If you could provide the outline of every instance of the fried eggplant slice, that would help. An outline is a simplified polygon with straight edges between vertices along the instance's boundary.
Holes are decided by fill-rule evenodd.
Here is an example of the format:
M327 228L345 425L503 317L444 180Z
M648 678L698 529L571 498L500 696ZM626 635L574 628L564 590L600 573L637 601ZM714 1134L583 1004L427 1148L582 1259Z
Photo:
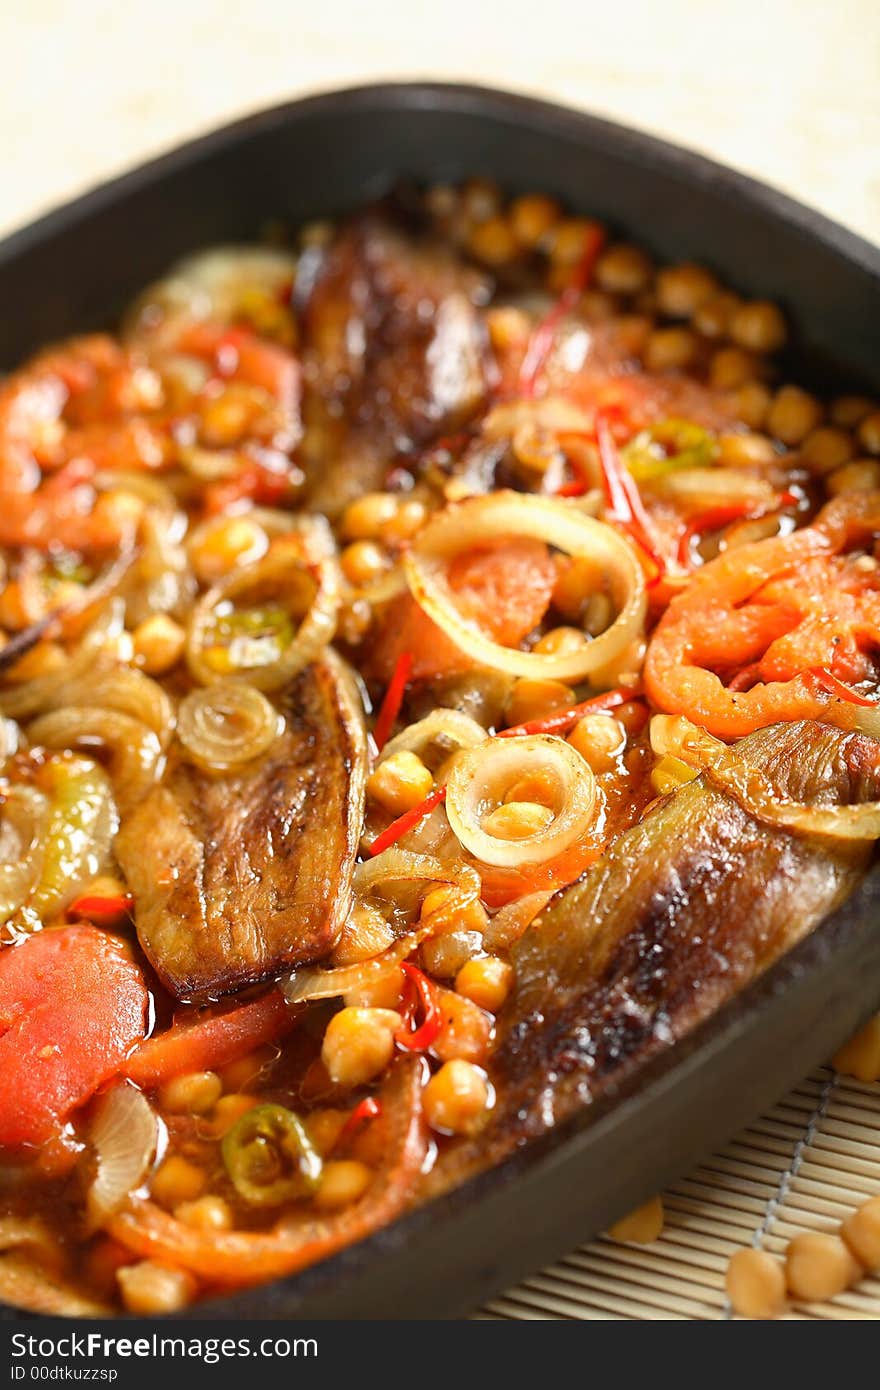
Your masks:
M338 659L329 654L296 677L280 701L286 727L264 757L237 774L213 776L185 762L174 762L164 780L131 814L117 837L117 856L136 899L136 928L142 946L165 987L178 999L202 999L238 989L324 956L335 944L347 912L363 809L366 750L362 705L351 675Z
M617 841L584 880L564 891L514 948L517 983L490 1070L500 1101L482 1137L444 1155L434 1184L444 1188L499 1159L522 1142L553 1127L708 1017L803 937L850 894L871 857L871 843L791 833L761 822L703 775L669 795ZM806 721L772 726L742 739L735 747L747 765L761 768L782 797L817 805L853 804L880 798L880 743L869 737Z

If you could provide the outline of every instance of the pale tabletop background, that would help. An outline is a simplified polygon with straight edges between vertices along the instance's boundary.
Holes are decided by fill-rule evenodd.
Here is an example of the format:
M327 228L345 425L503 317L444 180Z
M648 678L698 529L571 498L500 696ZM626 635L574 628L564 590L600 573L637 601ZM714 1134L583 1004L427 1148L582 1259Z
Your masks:
M250 0L240 7L217 0L152 0L146 5L107 0L0 0L1 234L127 167L238 115L311 91L377 79L431 77L509 86L587 109L660 134L765 179L879 243L880 231L880 0L635 0L316 0ZM864 1197L880 1189L880 1086L846 1082L825 1067L665 1196L667 1223L662 1241L647 1249L593 1242L497 1301L483 1316L506 1318L722 1318L729 1315L722 1285L727 1258L740 1244L761 1243L778 1252L797 1229L827 1229ZM880 1282L874 1280L831 1304L793 1309L793 1317L880 1317Z

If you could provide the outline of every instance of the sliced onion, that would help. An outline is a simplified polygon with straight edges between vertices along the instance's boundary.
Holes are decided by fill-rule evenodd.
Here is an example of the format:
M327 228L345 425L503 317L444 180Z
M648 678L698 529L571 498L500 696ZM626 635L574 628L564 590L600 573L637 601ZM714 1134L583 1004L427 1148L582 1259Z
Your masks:
M554 895L556 888L548 890L542 890L527 894L504 905L492 917L484 933L483 939L486 950L493 952L507 949L519 939Z
M114 710L67 705L42 716L28 726L28 738L33 745L59 749L73 749L96 741L111 754L110 774L117 802L123 813L132 808L160 777L164 763L162 746L157 735L138 719Z
M408 726L384 745L380 755L380 762L397 753L405 751L417 753L432 768L435 763L427 757L427 751L433 748L441 754L441 761L454 752L483 743L488 739L487 731L472 717L456 709L437 707L424 718Z
M465 653L478 662L513 675L573 682L584 680L610 663L642 633L646 603L643 571L630 544L617 531L562 500L504 491L487 496L470 498L436 513L416 538L403 563L412 594L427 614ZM455 555L499 537L527 536L537 538L572 556L590 557L606 569L618 615L605 631L576 652L543 654L506 647L491 640L476 624L460 614L445 578L446 567Z
M102 769L90 759L71 754L58 754L49 758L41 772L42 788L49 798L49 811L44 840L44 852L39 880L26 907L45 920L72 900L84 884L95 877L106 867L113 838L118 828L119 819L109 779Z
M144 1182L156 1161L164 1139L164 1127L143 1093L130 1083L124 1081L115 1085L100 1097L96 1104L89 1130L89 1138L94 1151L96 1172L87 1195L88 1216L93 1228L99 1227L126 1203Z
M765 479L743 469L685 468L668 472L650 480L650 489L657 494L675 501L689 513L699 514L730 503L748 503L756 508L772 506L779 496L778 491Z
M60 680L51 706L56 709L71 705L80 705L117 711L138 721L154 733L163 747L167 746L174 727L174 710L168 695L158 683L137 669L124 666L107 666L99 663L93 670L72 679Z
M473 868L459 864L451 866L429 856L417 855L393 847L368 862L358 865L355 872L354 887L359 899L376 890L382 882L420 881L429 884L447 884L454 890L442 904L380 954L369 960L329 970L314 966L299 970L282 983L282 991L290 1004L335 997L349 992L370 987L393 971L426 939L451 927L470 903L479 899L481 879Z
M8 791L0 813L0 924L5 923L26 901L38 882L43 862L45 837L49 814L49 799L35 788L25 785L13 785Z
M193 691L182 702L179 708L177 730L179 739L196 765L213 772L223 772L242 766L263 754L284 729L283 718L264 695L252 686L239 681L227 680Z
M0 712L15 719L20 720L52 707L60 684L94 671L96 665L124 630L125 606L121 599L113 599L105 605L84 634L61 671L35 678L0 690Z
M126 336L136 341L163 342L163 334L174 329L177 320L210 319L231 322L241 316L255 290L274 300L294 279L296 260L289 251L268 247L229 244L200 251L179 261L165 277L144 291L127 317L125 326Z
M310 555L307 542L300 547L292 546L273 551L254 564L240 568L204 594L196 606L190 621L187 642L187 659L193 675L201 684L210 685L224 678L244 680L262 690L276 690L287 684L291 678L316 658L333 639L340 602L340 580L336 558ZM277 601L306 610L297 632L275 662L229 674L216 671L204 655L217 607L250 593L264 596L268 593Z
M650 732L652 748L658 754L675 756L692 767L699 767L719 787L733 797L743 809L760 821L789 830L841 839L868 841L880 838L880 801L825 807L797 802L784 797L761 769L749 766L736 752L736 745L730 747L681 716L655 715L652 719Z
M587 833L596 818L597 801L595 776L585 761L565 740L549 735L538 735L492 741L457 755L451 763L447 779L446 814L458 841L480 862L510 868L532 863L541 863L559 855ZM523 839L505 840L485 832L482 823L486 813L503 802L505 795L518 781L540 777L552 799L553 819L547 827Z

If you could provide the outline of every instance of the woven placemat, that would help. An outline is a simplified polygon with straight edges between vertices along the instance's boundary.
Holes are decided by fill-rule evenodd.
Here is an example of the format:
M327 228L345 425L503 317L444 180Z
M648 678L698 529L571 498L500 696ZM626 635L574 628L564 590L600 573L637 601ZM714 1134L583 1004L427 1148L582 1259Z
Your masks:
M831 1230L868 1196L880 1194L880 1083L864 1084L823 1068L797 1087L762 1118L664 1194L665 1223L662 1238L650 1246L622 1245L602 1236L489 1304L478 1317L495 1320L571 1319L724 1320L733 1316L723 1286L729 1255L742 1246L757 1245L779 1255L797 1232ZM880 1278L866 1278L857 1286L827 1304L791 1304L788 1319L880 1319Z

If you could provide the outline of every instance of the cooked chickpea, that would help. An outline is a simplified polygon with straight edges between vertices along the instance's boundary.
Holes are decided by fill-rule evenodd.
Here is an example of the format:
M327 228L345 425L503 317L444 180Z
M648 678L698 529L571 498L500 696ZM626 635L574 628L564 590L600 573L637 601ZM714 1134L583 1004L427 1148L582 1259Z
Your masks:
M269 403L263 392L249 384L241 382L229 382L219 394L206 400L201 407L199 436L202 442L212 447L221 447L231 445L242 439L248 430L264 411Z
M181 1203L174 1210L175 1217L186 1225L198 1230L208 1232L230 1230L233 1224L231 1209L226 1201L218 1195L209 1194L194 1200Z
M755 381L760 373L760 364L752 354L739 347L729 346L718 349L712 356L709 367L709 378L710 384L720 390L733 391Z
M860 1265L867 1270L875 1272L880 1270L880 1195L867 1200L841 1224L841 1236Z
M753 430L760 430L764 425L772 400L771 390L762 382L749 380L733 390L731 400L738 420Z
M363 1163L353 1160L335 1160L324 1164L317 1190L314 1196L315 1205L322 1210L333 1210L346 1206L360 1198L369 1186L373 1176L369 1167Z
M525 195L514 199L510 205L508 213L513 234L522 247L529 250L537 248L546 238L551 229L559 219L560 211L558 203L550 197L539 195Z
M874 403L866 397L851 395L837 398L832 402L830 409L830 417L833 424L844 429L854 429L868 415L875 409Z
M347 545L342 552L340 561L343 572L350 583L358 587L366 586L390 569L391 560L386 549L376 542L369 540L359 540Z
M235 1093L242 1092L249 1086L253 1085L271 1066L278 1054L275 1048L267 1045L259 1048L223 1066L219 1071L225 1091Z
M425 522L427 511L425 506L418 498L407 497L401 499L393 516L383 524L380 530L380 536L383 541L391 546L398 545L412 538Z
M855 450L852 436L846 431L837 427L825 426L813 430L803 442L800 452L801 459L810 469L812 473L820 476L842 467L853 458Z
M572 654L582 650L586 645L588 640L584 633L579 629L567 626L561 626L553 629L540 638L533 648L536 653L550 655L561 655Z
M479 1008L495 1013L502 1007L510 992L513 982L514 972L511 964L496 956L485 956L466 962L458 972L455 979L455 991L476 1004Z
M186 642L186 635L183 627L167 614L157 613L150 616L137 626L132 634L135 660L148 675L159 675L168 672L181 658Z
M328 1023L321 1051L321 1058L333 1082L339 1086L354 1087L370 1081L386 1067L394 1052L394 1032L401 1027L401 1014L389 1009L352 1007L343 1007Z
M213 1109L210 1119L210 1128L212 1135L219 1138L229 1131L242 1116L260 1103L256 1096L239 1093L222 1096Z
M394 517L399 507L400 499L396 494L385 492L374 492L365 494L348 504L343 513L341 526L342 534L349 540L374 540L379 537L383 526Z
M428 212L439 221L445 221L452 217L459 207L459 191L453 184L443 183L433 185L425 192L425 202Z
M5 673L6 679L14 682L27 681L59 672L68 665L68 657L63 647L54 641L42 640L20 657Z
M553 810L539 803L523 801L513 801L500 806L483 817L482 828L488 834L502 840L520 840L539 833L550 825L554 818Z
M383 975L378 979L353 990L347 991L343 997L345 1005L350 1007L385 1010L396 1010L400 1004L404 982L403 972L398 967Z
M867 1022L834 1056L833 1064L837 1071L867 1083L880 1080L880 1012Z
M203 528L190 544L189 555L192 566L201 582L211 584L228 574L235 566L252 562L261 557L268 548L268 538L262 527L246 516L232 516L214 522Z
M159 1091L159 1102L162 1109L170 1113L179 1114L205 1114L214 1107L222 1093L222 1083L218 1075L210 1070L177 1076L162 1085Z
M880 487L880 460L870 459L858 459L846 464L827 475L825 482L828 492L833 496L848 493L873 490Z
M490 1101L490 1092L487 1080L482 1070L468 1061L456 1058L446 1062L431 1078L424 1089L423 1097L424 1113L430 1127L438 1132L471 1135L478 1131L485 1119Z
M733 341L746 349L763 354L777 352L784 344L787 337L787 327L785 319L777 305L769 301L754 301L742 305L732 315L728 330Z
M646 367L652 371L664 371L681 370L693 364L697 354L699 345L697 337L689 328L678 326L656 328L649 336L646 343L644 359Z
M858 430L859 441L868 453L875 455L880 454L880 411L875 410L861 421Z
M719 338L727 335L730 322L734 313L739 309L741 302L739 298L730 292L724 291L707 300L697 311L693 320L695 328L703 335L710 338Z
M351 1112L334 1108L325 1108L312 1111L305 1120L306 1129L311 1140L322 1156L328 1155L336 1147Z
M766 435L755 433L726 433L718 436L718 462L724 466L744 468L765 466L780 458L776 448Z
M194 1200L203 1193L207 1180L206 1173L202 1168L180 1155L172 1155L166 1158L153 1176L151 1187L152 1197L163 1206L170 1209L177 1207L181 1202Z
M407 750L402 750L387 757L377 766L367 781L367 791L370 798L396 817L418 805L430 792L433 786L433 777L430 771L416 754Z
M618 760L626 745L626 731L617 719L609 715L596 714L584 716L574 727L566 740L584 759L596 774L612 771L617 765Z
M598 226L595 222L584 219L568 218L558 222L549 235L549 252L552 263L557 266L573 267L582 259L588 245L597 234Z
M486 314L486 323L492 347L498 352L502 353L527 340L529 336L531 325L529 318L522 310L511 306L500 306L488 310Z
M795 1298L806 1301L819 1301L833 1298L861 1277L862 1269L840 1236L832 1233L806 1232L797 1236L789 1243L786 1255L786 1278L789 1291Z
M799 387L790 385L780 388L773 400L767 419L767 432L790 446L799 445L822 422L822 408L817 400Z
M497 215L501 211L502 201L500 189L494 181L475 176L467 181L461 191L462 208L466 217L474 222L484 222Z
M575 701L574 693L570 686L562 682L551 680L521 678L516 680L511 690L505 713L509 725L516 725L547 716L555 711L572 705Z
M642 1244L649 1244L658 1240L662 1233L664 1222L664 1212L661 1196L656 1196L609 1227L607 1234L615 1241Z
M567 619L573 622L581 620L585 608L591 596L601 594L603 583L603 571L597 562L586 557L577 557L561 563L558 576L555 583L552 598L553 606Z
M483 933L488 925L488 914L480 902L474 899L462 907L456 908L452 919L456 929ZM441 886L428 892L422 902L420 916L424 919L440 909L448 902L455 901L458 896L457 890L450 886Z
M498 215L476 224L472 227L467 243L471 254L489 266L500 267L508 264L517 258L520 247L512 226L504 216Z
M442 1017L439 1031L432 1048L440 1060L463 1059L476 1064L482 1064L487 1056L492 1034L493 1023L491 1018L472 1001L444 987L438 992Z
M601 255L596 264L596 280L601 288L614 294L634 294L645 288L650 280L652 272L652 263L646 253L636 246L621 243L610 247Z
M691 319L703 305L718 293L719 287L715 276L704 267L690 262L679 265L666 267L658 272L656 283L658 305L662 313L668 317Z
M120 1268L116 1273L124 1305L129 1312L142 1316L154 1316L178 1311L191 1302L195 1294L197 1286L194 1277L187 1272L152 1260L146 1260Z
M739 1250L732 1256L727 1269L725 1282L727 1294L734 1311L740 1316L751 1319L768 1319L776 1316L783 1311L786 1301L785 1273L781 1263L766 1251L748 1248Z

